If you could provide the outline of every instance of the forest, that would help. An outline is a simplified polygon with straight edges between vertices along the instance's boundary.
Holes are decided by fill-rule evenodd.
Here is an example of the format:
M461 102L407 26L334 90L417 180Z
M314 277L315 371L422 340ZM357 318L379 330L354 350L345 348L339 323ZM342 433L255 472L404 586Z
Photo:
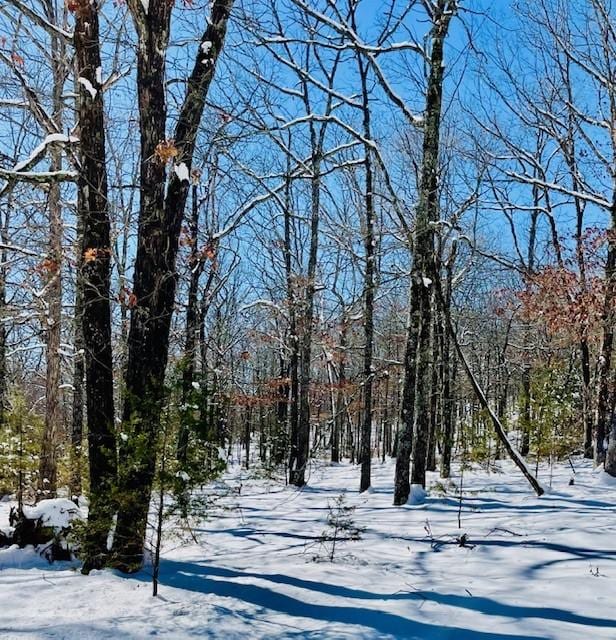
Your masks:
M0 0L0 603L0 638L409 638L433 640L566 640L616 637L616 457L616 3L605 0Z

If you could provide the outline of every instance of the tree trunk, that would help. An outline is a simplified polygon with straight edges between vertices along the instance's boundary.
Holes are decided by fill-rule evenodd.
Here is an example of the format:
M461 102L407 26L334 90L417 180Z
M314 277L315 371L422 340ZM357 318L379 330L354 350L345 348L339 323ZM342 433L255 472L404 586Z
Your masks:
M311 224L309 257L301 319L301 328L299 342L299 408L297 434L296 442L292 444L292 449L289 468L289 480L291 484L301 487L305 484L305 472L308 461L311 418L309 393L310 393L312 347L312 330L314 310L315 283L317 262L320 213L320 191L321 187L320 172L320 148L316 142L316 135L313 130L313 148L311 194Z
M593 426L591 379L590 356L589 344L585 337L580 340L580 354L582 374L582 393L584 432L584 458L593 459Z
M80 251L80 273L78 279L82 307L81 328L85 353L86 396L90 479L90 505L85 550L84 572L103 566L107 556L107 539L114 511L113 491L117 473L114 411L110 297L110 262L111 256L103 99L100 74L101 61L99 39L98 4L84 1L76 13L75 41L77 76L88 80L96 91L94 95L80 84L78 107L81 136L78 205L79 224L83 228Z
M46 347L46 361L45 422L39 464L37 499L41 499L55 497L57 486L57 453L61 416L60 386L61 378L61 357L59 352L61 341L62 301L63 220L60 183L54 181L49 187L47 206L49 214L49 244L46 265L46 274L49 280L46 286L46 307L44 317L44 331ZM51 35L52 67L52 121L58 131L62 131L63 109L63 95L65 74L66 46L65 40L55 35ZM60 171L62 167L62 152L59 148L51 151L50 171ZM58 18L54 4L49 0L45 0L44 7L46 18L52 24L58 24Z
M197 135L217 60L223 45L232 0L214 0L208 24L203 34L175 129L174 144L166 143L165 59L168 43L172 4L164 0L151 0L146 7L138 0L128 0L139 41L137 52L137 76L141 147L141 196L133 292L135 304L132 310L128 340L128 358L125 383L126 396L123 412L123 428L129 437L120 445L120 456L124 462L119 475L119 509L114 542L114 565L122 571L131 572L141 567L151 491L155 470L160 417L165 395L164 380L168 354L170 324L176 289L175 264L181 227L189 186L189 178ZM167 159L171 159L176 164L167 181Z
M288 344L289 356L288 373L289 379L287 400L288 404L287 418L288 422L287 430L289 441L289 470L295 469L298 457L299 445L299 342L297 319L297 294L293 268L292 237L292 222L293 210L291 171L290 165L291 159L287 156L287 172L285 188L284 217L284 256L286 287L287 305L289 321L288 332Z
M442 375L441 369L443 365L442 359L440 342L441 338L439 329L441 322L437 311L432 322L432 369L430 389L430 417L428 446L426 464L427 471L436 471L436 446L441 426L439 419L440 415L439 410L440 403L439 400L440 388ZM438 268L435 272L439 273Z
M82 492L82 452L83 430L84 387L85 365L85 354L82 325L83 317L83 284L79 281L82 277L78 271L77 278L74 311L74 327L73 396L70 441L70 482L69 491L72 498L78 497ZM81 216L79 216L78 223L77 261L80 262L81 248L81 239L83 235L83 226L81 222Z
M367 142L364 147L365 191L365 202L366 226L364 240L365 259L364 302L364 315L363 320L364 330L363 371L363 409L360 451L361 468L360 493L365 491L371 486L371 449L372 427L372 399L374 374L373 370L374 328L375 262L376 239L375 234L375 214L373 190L372 150ZM363 113L363 135L366 140L371 140L371 129L367 69L362 58L362 54L358 54L357 58L362 87Z
M609 454L606 460L606 455L604 441L610 429L610 410L612 405L611 396L614 392L613 385L612 358L613 354L614 328L616 321L616 195L612 208L612 227L608 234L608 246L606 270L606 286L602 317L603 331L603 337L598 369L598 385L597 420L595 430L595 463L599 464L605 461L605 470L611 475L616 477L616 438L610 433L609 448ZM612 432L616 429L612 421Z
M188 262L190 269L190 278L186 311L186 317L184 341L184 355L182 365L182 407L187 407L193 387L195 368L195 362L197 342L197 333L199 329L198 298L199 282L203 267L203 260L199 257L198 240L199 214L198 207L198 185L193 182L191 200L192 208L189 226L191 250ZM187 419L183 419L180 426L177 448L177 459L182 469L186 466L190 433ZM184 413L193 412L192 408L183 409Z
M402 413L402 429L399 436L395 484L394 505L406 504L410 493L409 474L409 460L412 446L413 463L411 483L425 487L425 476L429 423L430 365L431 361L430 332L432 317L430 286L437 276L434 266L434 223L438 218L439 201L438 184L441 113L442 108L444 43L451 19L455 12L455 3L439 0L437 6L433 7L431 38L432 45L424 121L424 133L419 195L413 242L413 264L411 275L410 321L405 358L405 376ZM414 410L410 405L414 389Z
M61 368L60 345L61 341L62 283L61 279L63 230L61 196L59 183L53 183L50 187L48 199L49 221L50 226L47 275L49 281L46 287L47 306L44 317L47 366L46 377L46 386L45 423L40 457L37 499L55 498L57 487L57 453L61 416L60 390ZM50 171L59 171L63 165L60 151L54 151Z
M346 314L343 312L340 334L340 359L337 379L338 387L336 396L335 413L333 424L332 443L331 458L332 462L339 463L341 459L340 443L344 435L344 428L346 421L347 409L345 399L345 392L344 388L346 381L346 360L347 338L348 324Z

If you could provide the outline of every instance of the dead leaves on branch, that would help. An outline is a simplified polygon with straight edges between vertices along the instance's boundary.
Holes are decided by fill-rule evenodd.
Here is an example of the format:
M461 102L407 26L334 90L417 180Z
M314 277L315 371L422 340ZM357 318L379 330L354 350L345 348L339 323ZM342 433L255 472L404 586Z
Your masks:
M51 277L58 273L60 269L60 262L52 258L46 257L39 263L34 267L35 271L41 275L47 277Z
M132 309L137 306L137 296L126 286L122 287L118 296L118 300L122 306Z
M66 0L65 5L68 11L73 14L78 14L83 11L84 7L84 0ZM86 2L89 0L85 0Z
M190 264L198 263L204 261L216 262L217 252L217 243L213 240L208 240L202 248L197 250L190 256L189 261ZM180 235L179 244L182 247L195 247L196 240L192 235L188 227L184 226Z
M12 51L11 56L11 61L16 65L14 66L22 67L22 69L25 65L25 61L23 57L17 53Z
M83 260L85 264L89 264L94 262L99 259L103 260L111 256L111 249L107 247L97 248L92 247L86 249L83 254Z
M179 149L175 146L175 142L173 139L170 139L159 142L155 149L155 154L159 161L165 164L174 159L178 157L179 153Z
M201 180L202 172L201 170L197 168L193 168L191 171L191 181L193 185L194 186L195 186L199 185Z
M603 279L598 277L588 278L584 284L580 282L579 274L571 270L555 267L546 267L527 279L525 290L518 293L518 299L522 302L524 314L528 320L540 322L544 324L549 334L576 340L583 338L591 338L597 331L600 326L604 299L605 283Z

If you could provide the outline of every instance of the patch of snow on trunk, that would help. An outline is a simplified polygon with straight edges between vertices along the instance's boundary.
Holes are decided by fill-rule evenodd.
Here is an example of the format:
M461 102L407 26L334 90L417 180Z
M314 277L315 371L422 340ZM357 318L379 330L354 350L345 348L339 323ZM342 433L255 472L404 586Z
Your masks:
M411 484L409 498L406 504L415 505L419 505L425 503L427 493L423 487L419 484Z
M93 100L97 96L97 91L92 84L88 79L83 77L79 77L78 79L78 83L82 85L90 95Z
M174 168L175 173L180 181L189 181L189 172L188 168L185 163L180 163L179 165L175 165Z

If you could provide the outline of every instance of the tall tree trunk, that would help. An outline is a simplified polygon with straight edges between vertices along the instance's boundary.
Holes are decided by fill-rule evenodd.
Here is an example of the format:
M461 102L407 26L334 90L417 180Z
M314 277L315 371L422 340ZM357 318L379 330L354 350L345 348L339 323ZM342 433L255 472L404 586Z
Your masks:
M417 368L416 363L416 353L418 328L417 307L415 302L416 298L413 294L415 288L411 284L410 297L410 309L408 322L404 358L404 374L401 404L401 416L395 445L396 453L395 482L394 493L394 505L401 505L406 504L410 491L410 458L412 450L414 425L414 397Z
M299 406L297 436L296 440L292 444L289 471L289 480L291 484L301 487L305 484L305 473L308 460L311 419L310 402L311 361L312 353L312 329L314 313L314 307L315 285L318 249L320 210L321 171L320 150L321 146L316 142L316 133L313 128L312 135L313 149L311 191L311 222L309 256L301 318L297 323L302 325L299 334Z
M78 282L82 307L81 328L85 353L85 367L90 489L90 503L83 572L103 566L107 556L107 539L114 511L113 493L117 470L114 419L113 370L111 336L110 288L110 262L111 256L103 97L100 74L101 62L99 38L98 3L84 0L76 12L75 41L77 75L92 84L93 92L80 83L78 110L81 135L78 204L79 223L82 227L80 254L80 271Z
M0 325L0 424L4 424L5 416L8 404L8 371L6 354L7 340L7 329L6 325L3 321ZM6 283L7 271L5 266L6 262L6 251L0 252L0 260L2 264L0 267L0 317L4 317L6 305Z
M430 328L432 318L430 285L437 276L434 267L434 223L438 218L438 185L440 132L444 67L444 44L451 19L457 7L447 0L439 0L433 11L430 37L432 45L424 121L424 133L419 195L413 242L413 265L411 275L410 318L405 359L405 368L402 416L402 428L399 436L394 498L394 505L406 504L410 493L410 484L418 484L425 488L425 476L429 423L430 365L431 361ZM411 449L413 457L412 476L409 484L409 464ZM410 409L414 391L414 409Z
M595 463L599 464L605 461L605 470L611 475L616 477L616 424L611 415L614 376L612 370L613 347L614 341L614 330L616 322L616 190L611 212L612 226L608 234L608 245L606 271L606 285L602 316L603 332L603 337L598 369L598 386L597 419L595 430ZM604 442L609 432L610 436L607 459ZM610 422L612 422L612 428L610 434Z
M332 462L339 463L341 460L341 441L344 435L344 428L347 421L347 411L344 387L346 383L346 359L347 341L348 323L345 311L343 312L341 321L340 340L340 361L338 367L336 400L335 407L335 414L333 424L331 455Z
M530 338L531 332L530 327L525 331L525 345L526 351L524 355L524 360L522 374L522 384L523 402L520 420L521 424L522 438L520 446L520 452L522 456L527 456L530 449L530 438L532 415L531 416L532 402L532 369L530 348ZM537 225L539 214L540 196L538 186L533 187L533 201L535 208L531 213L529 236L527 255L527 272L530 277L534 274L535 266L535 252Z
M438 313L438 307L434 300L433 305L437 310L432 323L432 366L430 388L430 414L428 443L426 465L428 471L436 471L436 447L440 429L441 429L439 408L440 404L439 400L441 380L441 370L443 366L440 341L441 341L440 329L441 319ZM440 274L440 270L436 267L435 272Z
M288 374L289 378L288 391L288 409L287 414L288 424L287 429L289 441L289 470L295 469L297 462L299 449L299 340L297 318L297 284L294 277L293 264L292 235L293 209L291 171L290 164L291 158L287 156L287 172L285 188L284 214L284 257L287 304L289 321L288 332L288 345L289 355Z
M280 465L284 462L287 450L287 426L289 410L289 402L290 384L288 380L289 376L289 365L284 353L281 351L279 358L279 371L280 383L276 390L278 397L276 404L276 422L272 455L274 465Z
M71 497L76 497L82 494L82 460L84 389L85 363L85 353L82 324L83 318L83 285L80 281L81 277L78 269L76 286L74 310L74 344L73 377L73 396L70 439L70 485L69 490ZM77 247L77 262L80 262L81 248L81 239L83 235L83 226L81 222L81 216L78 216L77 231L78 238Z
M582 377L582 411L584 426L584 458L593 459L593 433L594 427L593 422L591 380L590 351L588 340L584 336L579 342Z
M196 182L192 184L191 195L192 210L189 223L190 243L191 249L188 262L190 269L190 277L187 302L184 341L184 353L182 365L182 407L187 407L193 387L197 341L197 333L199 328L198 298L200 277L203 270L203 260L199 257L198 238L199 217L198 202L198 186ZM187 419L183 419L180 426L177 448L177 458L181 468L186 467L190 433ZM191 408L184 411L192 412Z
M0 324L0 424L4 423L8 406L8 396L9 388L7 354L6 355L8 332L5 321ZM4 318L6 310L6 287L8 271L7 264L7 251L3 248L0 252L0 317ZM10 215L12 208L12 194L10 191L5 215L1 222L0 231L0 239L4 245L9 245L8 234Z
M442 429L442 439L441 478L450 478L452 452L454 441L454 414L453 381L456 377L456 360L450 355L450 337L446 327L445 314L450 312L452 288L452 269L448 265L447 270L444 303L446 309L442 311L442 317L443 345L442 356L444 364L443 370Z
M49 212L50 232L48 258L49 269L48 276L50 280L46 288L47 298L47 306L45 314L45 334L47 365L46 378L46 398L44 431L40 457L38 490L37 495L38 499L55 497L57 488L57 451L61 416L60 395L61 365L59 352L61 340L61 297L62 293L61 278L62 242L63 228L59 186L57 183L50 186L48 202ZM51 170L58 171L61 167L61 159L57 157L52 161Z
M364 315L363 320L364 330L363 371L363 408L360 451L361 468L360 493L365 491L371 486L371 449L372 427L372 401L374 373L373 368L374 330L375 263L376 240L375 235L375 210L374 206L372 152L369 142L364 145L365 194L364 198L366 222L364 241L365 260L364 301ZM364 139L371 141L371 127L367 70L361 53L357 56L362 92L363 130Z
M141 196L133 292L136 304L132 310L128 340L128 358L125 383L126 395L123 411L123 428L129 437L120 445L120 456L124 460L119 477L119 508L114 543L114 565L122 571L133 572L141 566L151 490L155 471L160 419L164 398L164 380L168 354L169 334L176 287L175 264L181 227L189 186L189 178L196 141L207 95L224 41L232 0L214 0L207 26L203 34L175 129L174 143L164 143L166 137L165 60L168 44L172 4L165 0L152 0L147 4L134 0L128 0L139 41L137 52L137 76L141 147L141 163L140 180ZM170 158L176 164L167 181L167 162Z
M566 137L561 146L570 175L572 188L575 193L583 192L583 187L580 183L580 175L575 131L577 126L574 104L575 100L571 75L571 58L565 54L561 66L564 88L567 93L567 124ZM584 457L593 459L593 424L590 355L590 351L586 328L584 329L579 342L582 390L582 414L584 426ZM585 206L583 199L574 196L573 201L576 213L576 252L579 280L583 290L587 289L586 264L584 246L584 228ZM559 267L564 268L559 250L557 254Z
M61 190L59 182L53 182L49 188L47 205L49 214L49 243L47 259L47 275L49 280L46 286L46 308L44 320L45 325L44 329L46 346L46 390L45 423L39 463L39 474L37 492L37 499L55 497L57 488L57 452L61 418L60 384L61 380L61 358L60 354L62 314L62 267L63 253L62 249L63 233ZM65 40L55 35L51 35L52 67L52 120L58 132L62 130L63 110L63 94L65 77L66 45ZM44 7L47 20L52 24L58 24L59 17L52 0L45 0ZM59 148L51 151L51 171L58 171L62 169L62 152Z

